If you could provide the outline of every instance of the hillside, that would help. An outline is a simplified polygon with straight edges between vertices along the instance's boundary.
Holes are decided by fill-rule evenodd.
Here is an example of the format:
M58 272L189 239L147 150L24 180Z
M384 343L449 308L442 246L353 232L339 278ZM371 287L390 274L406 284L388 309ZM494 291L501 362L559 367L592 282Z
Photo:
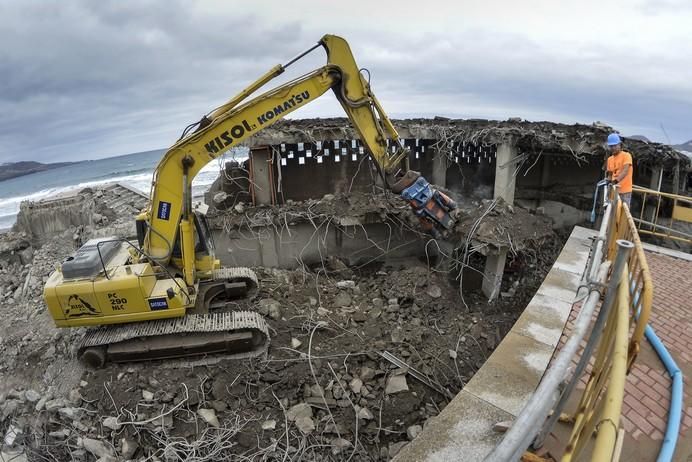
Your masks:
M692 140L690 140L686 142L681 144L675 145L672 147L680 151L683 151L692 152Z
M23 161L19 162L0 164L0 181L2 181L30 174L43 171L61 167L72 164L75 162L52 163L48 164L32 161Z

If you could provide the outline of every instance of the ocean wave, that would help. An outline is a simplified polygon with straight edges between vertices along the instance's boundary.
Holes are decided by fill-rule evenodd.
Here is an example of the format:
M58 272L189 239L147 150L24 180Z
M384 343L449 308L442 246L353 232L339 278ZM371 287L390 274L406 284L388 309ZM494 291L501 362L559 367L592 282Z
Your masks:
M0 198L0 229L10 228L15 222L22 201L39 201L48 197L53 197L90 187L94 187L112 183L121 183L139 190L149 196L153 174L153 169L132 169L133 174L121 174L129 171L114 172L108 175L103 175L94 179L76 184L61 187L49 188L28 194L4 198ZM220 170L220 164L212 160L199 171L192 184L193 196L197 199L201 198L208 188L218 177Z
M94 177L93 181L97 181L106 180L112 181L111 178L126 177L131 176L137 174L149 173L149 174L153 173L151 168L140 168L138 169L133 169L117 171L106 174L99 176Z

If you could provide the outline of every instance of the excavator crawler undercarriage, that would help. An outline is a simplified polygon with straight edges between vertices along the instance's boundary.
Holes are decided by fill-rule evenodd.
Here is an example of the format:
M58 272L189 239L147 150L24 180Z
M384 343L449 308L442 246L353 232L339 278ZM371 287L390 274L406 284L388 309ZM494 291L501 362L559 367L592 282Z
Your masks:
M269 344L268 324L259 313L248 311L228 311L228 301L242 297L254 297L258 289L258 281L254 272L247 268L222 268L214 271L213 280L200 283L194 308L184 317L133 323L103 326L89 330L78 347L78 357L87 367L100 368L107 362L123 362L194 357L215 355L215 359L231 359L256 357L266 352Z

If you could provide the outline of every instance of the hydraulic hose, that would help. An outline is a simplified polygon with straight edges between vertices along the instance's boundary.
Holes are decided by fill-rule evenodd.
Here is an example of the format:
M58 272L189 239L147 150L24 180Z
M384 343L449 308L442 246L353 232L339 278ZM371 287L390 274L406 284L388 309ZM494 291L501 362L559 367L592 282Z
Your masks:
M648 324L645 330L645 336L656 352L662 362L665 366L672 380L672 385L670 403L668 415L667 426L663 442L659 454L657 458L657 462L670 462L673 458L680 429L683 399L683 374L670 354L662 342L651 327Z
M653 329L647 324L645 331L645 336L654 349L672 379L671 395L666 429L662 445L657 458L657 462L670 462L673 458L680 430L680 426L682 415L683 395L683 375L681 371L665 346ZM638 304L639 293L635 293L634 306ZM637 312L635 317L639 318L639 312Z

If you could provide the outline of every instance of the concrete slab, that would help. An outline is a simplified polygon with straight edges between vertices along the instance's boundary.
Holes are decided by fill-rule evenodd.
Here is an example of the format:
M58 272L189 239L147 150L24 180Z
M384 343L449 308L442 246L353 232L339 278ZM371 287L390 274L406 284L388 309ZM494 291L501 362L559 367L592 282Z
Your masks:
M571 303L574 301L577 289L580 282L580 274L557 269L551 269L543 283L539 289L538 293L555 299Z
M563 249L558 259L554 264L553 268L581 275L584 270L586 262L587 262L592 240L587 238L575 237L571 237Z
M432 419L426 424L424 432L425 438L422 433L413 443L406 445L393 460L393 462L419 461L434 462L449 462L462 460L471 462L480 461L498 444L502 437L501 433L489 431L495 423L511 419L511 415L465 391L461 391L453 401L436 417Z
M473 377L464 390L509 413L516 416L529 398L537 386L552 356L554 348L536 340L516 333L512 331L505 338L482 367Z
M557 347L565 324L568 318L572 308L572 304L564 301L552 298L542 294L536 294L513 327L512 332L531 338L553 348Z
M570 236L570 240L573 239L589 239L598 235L598 230L591 229L579 226L575 226Z

